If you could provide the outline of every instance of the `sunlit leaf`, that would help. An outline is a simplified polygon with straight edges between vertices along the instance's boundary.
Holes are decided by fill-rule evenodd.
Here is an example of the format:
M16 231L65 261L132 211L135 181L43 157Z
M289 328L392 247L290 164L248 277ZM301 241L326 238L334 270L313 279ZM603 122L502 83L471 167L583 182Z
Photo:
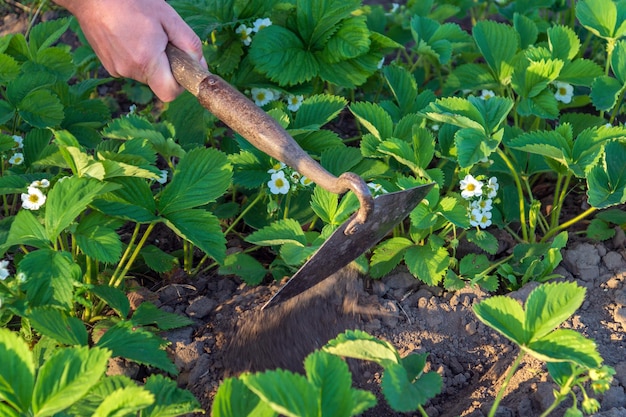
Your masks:
M105 349L84 347L62 348L57 351L43 364L38 373L33 395L33 410L36 416L51 416L67 408L82 398L98 381L105 374L107 362L111 353Z
M525 344L529 341L530 335L526 331L524 327L525 319L525 313L520 303L514 299L502 296L494 296L474 305L473 309L480 321L494 329L509 339L518 344Z
M0 400L7 403L16 410L20 411L19 415L27 414L31 403L31 397L35 379L35 370L33 354L24 340L19 337L17 333L3 327L0 331L0 355L5 363L5 366L0 367Z

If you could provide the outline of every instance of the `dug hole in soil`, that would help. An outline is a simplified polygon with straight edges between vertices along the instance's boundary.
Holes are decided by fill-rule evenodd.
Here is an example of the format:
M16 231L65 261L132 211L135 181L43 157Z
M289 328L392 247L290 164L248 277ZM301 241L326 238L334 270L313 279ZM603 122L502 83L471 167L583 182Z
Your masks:
M392 343L403 355L428 352L428 366L443 376L443 391L425 405L429 417L485 416L518 350L515 345L478 321L472 310L473 305L489 296L480 289L468 287L455 293L422 284L401 267L379 281L360 276L349 266L298 299L287 303L273 316L258 311L282 283L251 287L232 277L209 276L183 279L154 291L143 288L130 294L134 304L148 298L165 310L188 316L196 325L164 334L171 343L169 350L179 370L178 384L193 392L208 413L217 388L224 378L245 370L258 370L280 366L298 371L308 351L322 346L345 329L360 329ZM626 254L622 232L619 238L603 243L592 242L575 238L563 252L563 261L555 272L588 289L583 306L564 324L596 342L605 363L615 368L616 375L610 389L599 398L601 409L597 416L626 417ZM549 377L543 363L527 356L510 384L497 415L501 417L536 417L552 403L555 385ZM397 413L388 408L380 392L380 370L376 365L351 363L355 386L377 393L378 405L362 415L367 417L412 416L418 413ZM530 283L510 295L522 302L538 283ZM568 399L551 416L562 416L571 403ZM137 368L119 362L124 373L133 375Z

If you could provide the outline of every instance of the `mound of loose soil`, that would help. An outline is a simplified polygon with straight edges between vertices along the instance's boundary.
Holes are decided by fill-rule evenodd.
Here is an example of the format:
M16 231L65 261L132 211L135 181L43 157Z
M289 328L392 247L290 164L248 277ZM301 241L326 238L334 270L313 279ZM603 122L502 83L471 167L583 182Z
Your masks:
M306 354L347 328L359 328L393 343L403 355L413 352L429 352L429 367L442 375L444 383L443 392L426 405L430 417L484 416L517 352L517 347L478 321L471 309L473 304L489 296L481 290L468 287L458 292L449 292L421 284L402 267L378 282L359 275L348 267L310 292L276 310L259 311L260 306L279 288L280 283L251 288L230 277L204 277L166 286L154 293L144 289L137 293L138 298L149 297L164 309L186 315L196 321L194 326L168 333L172 357L181 371L177 382L197 395L206 410L210 410L213 395L224 377L245 370L259 370L278 366L298 370ZM603 244L576 241L563 251L564 261L556 272L587 288L587 301L565 325L595 340L606 363L616 368L617 374L612 386L599 400L602 406L599 416L626 416L626 251L610 242ZM497 416L537 417L552 401L554 386L541 362L530 358L525 360L512 381ZM370 364L351 363L355 384L379 394L380 368ZM379 395L379 405L364 415L371 417L412 415L392 412ZM510 295L522 301L537 284L531 283ZM566 403L551 415L560 417L570 404Z

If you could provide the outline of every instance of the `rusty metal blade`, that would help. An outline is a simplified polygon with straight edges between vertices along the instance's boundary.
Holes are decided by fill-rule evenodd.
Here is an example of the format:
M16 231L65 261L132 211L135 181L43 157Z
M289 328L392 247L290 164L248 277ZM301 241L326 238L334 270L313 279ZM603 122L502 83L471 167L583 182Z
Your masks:
M269 301L264 305L263 309L279 304L305 291L341 269L383 239L393 228L407 217L432 188L434 184L430 183L405 190L381 195L374 199L374 209L368 216L366 221L352 235L346 235L345 230L352 217L342 224L322 245L315 253Z

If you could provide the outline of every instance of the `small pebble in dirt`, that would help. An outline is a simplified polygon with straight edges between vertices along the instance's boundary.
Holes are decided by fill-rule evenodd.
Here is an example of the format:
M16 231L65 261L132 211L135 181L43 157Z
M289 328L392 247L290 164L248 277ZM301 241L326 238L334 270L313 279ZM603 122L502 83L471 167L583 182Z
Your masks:
M474 322L469 322L465 327L466 332L471 336L474 335L477 331L477 324Z
M626 395L623 387L619 386L613 386L603 394L602 403L602 407L604 410L608 410L612 408L626 407Z
M597 247L588 243L582 243L574 248L566 251L565 252L564 260L568 268L573 273L577 275L582 281L592 281L598 278L600 272L599 268L600 258Z
M218 303L216 301L205 296L199 296L190 302L190 305L186 308L185 312L191 317L200 319L204 318L210 314L214 310Z
M606 254L603 258L603 261L606 267L611 271L617 271L626 267L624 260L621 254L617 252L611 251Z

